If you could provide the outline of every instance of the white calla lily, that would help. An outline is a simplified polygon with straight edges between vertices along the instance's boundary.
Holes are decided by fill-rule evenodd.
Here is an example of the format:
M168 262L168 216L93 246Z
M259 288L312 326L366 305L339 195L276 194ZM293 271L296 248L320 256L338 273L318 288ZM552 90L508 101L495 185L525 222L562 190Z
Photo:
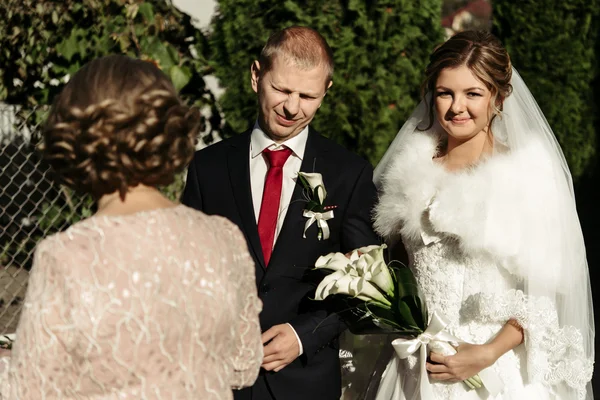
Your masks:
M385 244L381 245L371 245L358 248L352 251L350 257L351 261L356 261L365 254L369 254L369 256L377 260L383 261L383 250L388 247Z
M390 295L393 295L394 291L394 283L392 277L386 264L382 261L373 264L367 276L366 274L364 279L366 279L374 284L380 289Z
M365 246L357 249L355 250L361 253L370 253L376 250L377 251L382 253L380 254L383 254L383 250L388 247L387 246L386 244L381 244L383 245L373 245Z
M318 258L315 264L315 268L320 269L328 269L336 271L340 270L344 270L348 267L351 262L344 254L340 253L329 253L329 254L322 256Z
M311 173L299 172L298 174L303 176L306 180L313 191L317 188L317 194L319 198L320 203L322 204L327 194L323 181L322 175L319 173Z
M384 250L388 247L384 244L380 246L369 246L373 248L367 249L366 253L370 255L372 257L378 262L384 262Z
M357 248L351 252L349 257L351 262L353 262L353 263L359 259L360 258L360 254Z
M375 258L372 256L377 254L371 252L360 255L356 261L352 262L354 267L361 276L365 276L369 274L373 274L376 266L381 263L385 263L386 262L382 259Z
M331 290L331 294L344 294L353 295L357 290L360 277L355 275L351 273L347 273L339 279L337 280L335 285Z
M369 282L362 277L356 276L350 273L349 273L336 280L335 284L329 288L328 294L345 294L366 301L374 301L389 306L391 304L374 285Z
M341 253L332 253L319 257L314 267L320 269L328 269L335 271L323 279L317 288L315 296L316 300L324 300L328 295L339 294L348 295L365 301L376 302L390 307L390 302L383 293L393 296L394 290L394 282L383 257L383 251L386 245L380 246L367 246L353 251L349 258Z
M316 300L323 300L331 294L334 294L332 290L338 280L346 275L346 272L343 270L339 270L328 275L321 281L316 290L315 297Z
M363 254L355 261L353 262L353 266L362 277L370 271L373 259L367 255Z
M384 295L371 283L361 276L356 282L355 286L351 288L355 291L349 294L364 301L373 301L381 303L388 306L392 306L391 305L390 301L386 299Z

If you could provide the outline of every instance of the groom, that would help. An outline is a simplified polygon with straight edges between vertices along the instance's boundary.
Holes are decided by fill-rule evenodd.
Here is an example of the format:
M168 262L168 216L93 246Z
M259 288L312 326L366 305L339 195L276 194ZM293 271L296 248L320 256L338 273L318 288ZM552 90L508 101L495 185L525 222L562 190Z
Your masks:
M306 278L319 256L332 252L348 252L358 247L380 243L371 226L371 211L376 198L376 190L372 182L372 168L367 162L317 133L309 126L332 82L333 68L332 51L322 36L310 28L290 27L272 35L251 68L251 84L258 97L258 119L252 129L197 152L190 166L182 202L206 213L224 216L237 224L244 233L256 266L256 283L263 307L260 317L264 347L264 357L260 374L254 387L235 392L235 400L333 400L341 397L341 382L337 337L346 328L335 314L329 316L322 302L312 301L315 285ZM319 240L317 222L305 229L307 218L302 215L307 203L297 176L299 171L321 174L327 194L324 205L332 206L333 218L326 221L330 236Z

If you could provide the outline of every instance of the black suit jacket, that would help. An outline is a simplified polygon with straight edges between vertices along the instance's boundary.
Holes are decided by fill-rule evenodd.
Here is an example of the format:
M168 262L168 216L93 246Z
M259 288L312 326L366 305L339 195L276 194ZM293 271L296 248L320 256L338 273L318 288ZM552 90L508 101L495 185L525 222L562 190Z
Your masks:
M327 193L325 205L335 205L334 218L328 221L331 232L330 239L318 241L317 226L313 224L302 238L306 218L302 216L306 203L302 197L302 187L298 181L293 193L283 226L275 244L268 269L264 262L251 195L249 165L250 131L215 144L196 153L189 169L187 182L182 199L183 203L206 213L224 216L239 226L244 233L256 266L256 283L263 306L260 321L263 332L276 324L291 323L303 344L303 355L277 373L262 371L259 379L263 379L276 399L312 399L338 399L341 394L341 379L337 337L346 328L336 315L328 313L325 303L312 300L317 280L311 278L315 262L319 256L332 252L347 252L362 246L380 243L372 228L371 213L376 197L376 190L372 181L372 167L363 159L310 129L300 171L321 173Z

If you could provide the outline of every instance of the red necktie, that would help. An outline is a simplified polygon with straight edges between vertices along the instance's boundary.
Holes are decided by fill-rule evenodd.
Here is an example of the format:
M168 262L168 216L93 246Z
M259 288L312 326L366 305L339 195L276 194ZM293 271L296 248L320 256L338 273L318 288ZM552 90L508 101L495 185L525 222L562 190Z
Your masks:
M273 151L266 149L263 152L269 164L269 168L266 177L262 199L258 223L258 231L265 261L265 265L268 265L271 257L277 224L282 187L283 173L283 167L292 152L288 147L278 151Z

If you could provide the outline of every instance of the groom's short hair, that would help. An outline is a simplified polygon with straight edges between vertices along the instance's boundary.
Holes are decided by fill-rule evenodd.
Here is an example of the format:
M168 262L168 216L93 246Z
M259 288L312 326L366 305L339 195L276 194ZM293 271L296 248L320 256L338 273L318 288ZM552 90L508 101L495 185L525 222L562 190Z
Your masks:
M269 38L262 50L259 59L261 74L268 72L272 67L273 62L276 57L282 57L284 60L293 62L297 66L303 69L311 69L318 66L324 66L327 72L327 84L332 80L334 69L333 53L324 37L312 28L300 26L292 26L273 33Z

